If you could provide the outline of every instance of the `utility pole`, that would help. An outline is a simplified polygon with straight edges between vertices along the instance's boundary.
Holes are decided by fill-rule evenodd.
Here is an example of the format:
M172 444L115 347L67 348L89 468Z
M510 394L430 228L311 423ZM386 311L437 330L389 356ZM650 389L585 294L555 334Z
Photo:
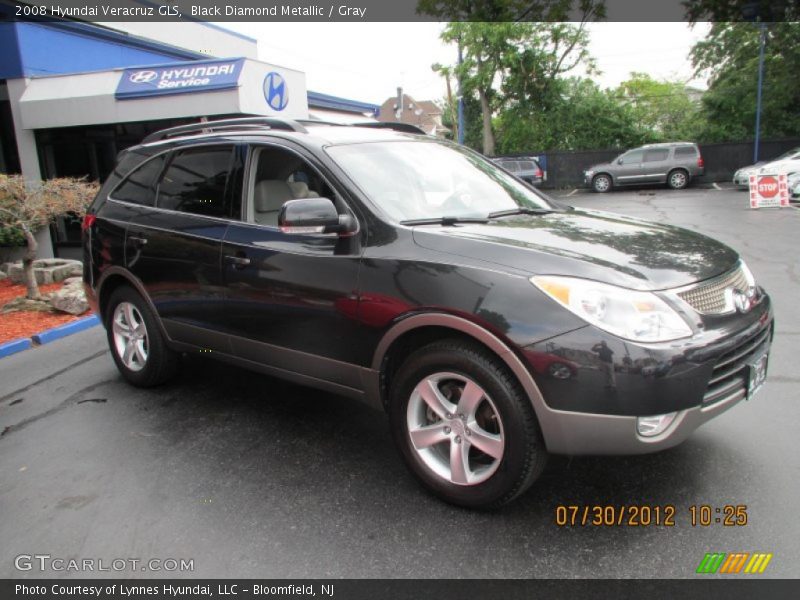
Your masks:
M398 121L402 121L402 114L404 109L403 102L403 87L397 87L397 97L395 107L395 116Z
M464 145L464 99L463 88L459 69L458 86L458 113L457 117L458 123L457 127L458 133L458 142L460 145ZM463 50L460 38L458 41L458 64L460 68L463 61Z
M759 22L760 30L760 42L759 57L758 76L757 99L755 133L753 162L757 164L759 157L760 129L762 102L763 70L764 68L764 54L766 39L766 22Z

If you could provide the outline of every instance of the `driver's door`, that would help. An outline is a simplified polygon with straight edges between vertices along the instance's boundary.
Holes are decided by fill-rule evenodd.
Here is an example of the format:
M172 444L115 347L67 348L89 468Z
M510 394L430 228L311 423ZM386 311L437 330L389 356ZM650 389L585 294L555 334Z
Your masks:
M615 170L616 183L621 184L630 184L639 183L647 181L643 165L644 151L640 149L630 151L619 157Z
M361 244L358 236L340 237L336 234L286 234L277 226L277 214L284 201L302 197L336 197L336 192L320 169L295 149L273 145L253 146L244 202L244 220L229 226L222 244L223 282L226 292L224 320L234 355L255 362L355 389L360 387L359 369L355 366L354 350L358 327L352 307L356 294ZM338 195L337 209L350 211Z

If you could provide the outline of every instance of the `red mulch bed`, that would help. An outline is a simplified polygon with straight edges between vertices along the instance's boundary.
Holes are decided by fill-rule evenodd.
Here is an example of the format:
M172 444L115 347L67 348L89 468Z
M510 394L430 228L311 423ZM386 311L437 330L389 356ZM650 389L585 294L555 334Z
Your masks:
M77 320L89 315L90 311L78 316L59 312L17 311L4 314L0 312L0 344L19 338L27 338L42 331ZM12 300L26 294L26 289L24 285L14 284L8 279L0 281L0 308ZM62 287L62 283L55 283L46 285L40 285L39 289L42 294L58 290Z

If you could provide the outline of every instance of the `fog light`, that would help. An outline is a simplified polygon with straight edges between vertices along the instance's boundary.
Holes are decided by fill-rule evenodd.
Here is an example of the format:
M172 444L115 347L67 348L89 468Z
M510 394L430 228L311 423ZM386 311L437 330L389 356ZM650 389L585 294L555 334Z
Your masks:
M678 412L672 412L667 414L642 417L637 417L637 430L640 435L644 437L651 437L661 434L672 423Z

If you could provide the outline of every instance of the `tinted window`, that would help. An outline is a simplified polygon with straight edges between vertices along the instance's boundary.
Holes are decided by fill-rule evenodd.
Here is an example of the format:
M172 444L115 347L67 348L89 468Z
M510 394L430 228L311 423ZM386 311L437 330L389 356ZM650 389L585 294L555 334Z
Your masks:
M111 193L111 197L117 200L148 206L154 206L156 194L155 184L164 164L163 156L148 161L135 170Z
M647 150L644 154L644 162L655 162L667 160L669 153L669 149L663 148L665 149L655 149Z
M642 162L643 156L643 150L634 150L622 156L622 164L637 164Z
M536 168L534 163L530 161L526 161L521 163L522 170L533 170Z
M158 207L173 210L208 216L227 217L231 216L230 203L226 194L226 186L232 165L232 146L215 146L182 151L174 156L163 175L158 188Z
M680 146L675 148L675 156L678 157L692 156L696 156L697 152L694 146Z

